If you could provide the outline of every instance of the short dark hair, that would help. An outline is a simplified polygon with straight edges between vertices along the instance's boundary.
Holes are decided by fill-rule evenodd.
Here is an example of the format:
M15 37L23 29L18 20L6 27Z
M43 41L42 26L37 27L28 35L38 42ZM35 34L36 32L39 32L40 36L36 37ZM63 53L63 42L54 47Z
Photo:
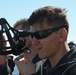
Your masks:
M48 24L55 23L53 24L57 24L54 26L59 25L65 25L66 23L66 29L68 33L69 24L66 16L66 10L64 9L58 8L60 7L50 6L44 6L46 7L39 8L39 9L34 11L31 15L28 20L29 21L29 25L32 25L36 23L41 23L45 20L46 20Z

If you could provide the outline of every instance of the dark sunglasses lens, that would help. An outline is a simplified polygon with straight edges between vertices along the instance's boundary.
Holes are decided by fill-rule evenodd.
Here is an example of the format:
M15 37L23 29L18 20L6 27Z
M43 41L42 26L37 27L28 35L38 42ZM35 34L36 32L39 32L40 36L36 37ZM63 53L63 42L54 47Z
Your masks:
M36 39L40 39L41 37L41 36L39 32L35 32L34 35Z
M44 31L35 32L33 36L37 39L42 39L50 35L52 33L50 32L47 30L48 31L42 30Z
M40 39L43 38L42 34L39 32L33 32L35 33L31 33L31 37L33 38L34 36L36 39Z

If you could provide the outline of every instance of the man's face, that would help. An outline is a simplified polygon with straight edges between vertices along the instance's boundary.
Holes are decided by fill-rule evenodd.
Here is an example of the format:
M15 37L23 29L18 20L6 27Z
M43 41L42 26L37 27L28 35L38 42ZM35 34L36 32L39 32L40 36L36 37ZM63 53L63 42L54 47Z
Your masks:
M56 54L57 53L60 46L60 38L59 31L56 31L54 32L48 36L44 38L40 39L38 39L34 37L33 37L32 41L32 45L35 47L38 54L41 59L46 58L50 58ZM49 26L47 22L45 22L41 24L35 23L37 24L32 25L32 32L34 32L44 30L53 28L50 24ZM47 32L43 33L46 34L46 33Z

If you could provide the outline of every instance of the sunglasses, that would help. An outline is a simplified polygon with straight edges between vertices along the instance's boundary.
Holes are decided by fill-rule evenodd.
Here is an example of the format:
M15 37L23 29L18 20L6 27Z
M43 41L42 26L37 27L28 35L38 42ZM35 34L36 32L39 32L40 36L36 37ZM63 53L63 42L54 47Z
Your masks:
M37 39L42 39L47 37L52 34L52 33L61 29L62 28L66 28L66 25L63 25L59 26L49 29L39 31L35 32L30 32L30 34L32 38L35 37Z

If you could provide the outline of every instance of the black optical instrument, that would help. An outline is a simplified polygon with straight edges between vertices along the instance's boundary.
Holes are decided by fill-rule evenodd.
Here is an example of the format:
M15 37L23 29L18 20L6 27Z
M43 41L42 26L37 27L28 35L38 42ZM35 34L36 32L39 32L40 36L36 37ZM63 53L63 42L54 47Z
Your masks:
M7 22L5 18L1 18L0 21L0 55L12 54L17 55L21 54L25 49L28 50L29 50L26 46L25 48L26 41L25 37L30 35L29 34L29 33L25 31L19 31L11 27L8 22ZM5 39L3 39L4 36Z

